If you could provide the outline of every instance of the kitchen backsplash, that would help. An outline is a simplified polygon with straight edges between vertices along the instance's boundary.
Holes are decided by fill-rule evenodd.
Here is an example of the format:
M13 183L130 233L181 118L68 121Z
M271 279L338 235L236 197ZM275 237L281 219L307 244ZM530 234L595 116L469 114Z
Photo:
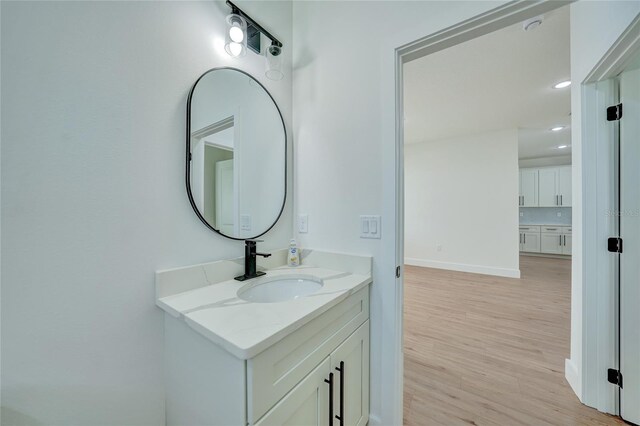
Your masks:
M520 211L519 223L523 225L532 225L536 224L547 225L571 225L572 221L571 216L572 212L572 208L568 207L559 208L553 207L533 207L529 208L521 206ZM560 213L561 217L558 217L558 213Z

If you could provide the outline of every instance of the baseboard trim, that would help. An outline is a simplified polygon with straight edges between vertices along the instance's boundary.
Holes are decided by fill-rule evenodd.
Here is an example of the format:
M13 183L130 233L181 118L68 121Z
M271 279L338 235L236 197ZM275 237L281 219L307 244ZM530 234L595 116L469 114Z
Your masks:
M580 383L580 379L577 368L573 362L569 359L565 359L565 378L576 395L582 403L582 395Z
M490 267L479 265L474 265L457 263L436 261L423 259L411 258L405 258L405 264L413 266L425 267L463 272L475 273L479 274L496 276L514 278L520 278L520 270L516 269L499 268L495 267Z
M560 259L571 260L571 255L554 254L548 253L523 252L520 252L520 255L523 256L537 257L550 258Z

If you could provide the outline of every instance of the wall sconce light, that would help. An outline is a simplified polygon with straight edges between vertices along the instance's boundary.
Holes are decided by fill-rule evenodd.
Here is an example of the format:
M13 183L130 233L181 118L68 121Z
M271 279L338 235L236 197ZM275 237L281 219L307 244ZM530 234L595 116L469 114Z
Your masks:
M227 16L227 29L225 41L225 49L228 54L233 57L240 57L245 55L248 48L259 55L262 54L261 49L261 34L271 40L271 45L267 48L265 53L266 61L266 77L273 80L279 80L283 78L282 67L282 43L267 31L254 20L230 1L227 0L226 4L231 8L231 14Z
M226 17L227 25L227 30L225 40L225 50L231 57L240 57L246 55L247 39L246 35L247 31L247 25L245 19L239 15L232 13Z

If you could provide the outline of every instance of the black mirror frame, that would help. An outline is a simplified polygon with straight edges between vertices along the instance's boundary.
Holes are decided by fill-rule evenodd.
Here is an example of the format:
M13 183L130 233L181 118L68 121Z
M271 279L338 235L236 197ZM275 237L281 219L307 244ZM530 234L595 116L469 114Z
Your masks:
M246 72L236 68L230 67L218 67L210 69L201 75L196 81L191 88L187 99L186 118L186 166L185 183L189 201L197 217L204 223L207 228L224 237L234 240L243 241L249 239L255 239L269 232L276 224L282 215L287 199L287 180L288 172L287 163L288 155L287 132L285 123L280 108L271 94L258 80ZM263 232L255 236L243 238L229 236L216 229L210 224L207 221L200 212L194 200L190 185L190 174L192 157L191 152L191 103L193 94L196 87L200 80L208 74L219 70L230 70L239 72L249 77L263 89L273 102L280 117L284 132L284 151L285 155L284 168L284 194L281 208L273 223Z

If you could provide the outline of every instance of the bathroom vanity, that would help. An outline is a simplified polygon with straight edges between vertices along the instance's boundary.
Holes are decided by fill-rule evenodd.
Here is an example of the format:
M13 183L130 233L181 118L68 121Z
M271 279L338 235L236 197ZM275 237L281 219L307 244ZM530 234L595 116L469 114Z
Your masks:
M285 267L286 250L278 250L271 258L258 261L266 276L243 282L232 279L243 271L243 258L157 272L156 277L157 305L164 310L166 391L166 422L170 425L366 425L369 419L369 286L371 282L371 258L312 251L306 254L304 264L295 268ZM300 283L302 295L296 295L296 282Z
M187 101L187 135L185 143L186 185L188 198L195 214L207 229L226 238L245 242L245 258L156 272L156 304L164 310L166 423L170 425L238 425L367 425L369 418L369 285L371 281L371 258L306 250L302 266L286 267L287 249L265 254L257 251L257 238L265 234L276 224L284 209L287 192L287 133L281 113L274 99L259 81L244 71L231 68L207 70L193 85Z

